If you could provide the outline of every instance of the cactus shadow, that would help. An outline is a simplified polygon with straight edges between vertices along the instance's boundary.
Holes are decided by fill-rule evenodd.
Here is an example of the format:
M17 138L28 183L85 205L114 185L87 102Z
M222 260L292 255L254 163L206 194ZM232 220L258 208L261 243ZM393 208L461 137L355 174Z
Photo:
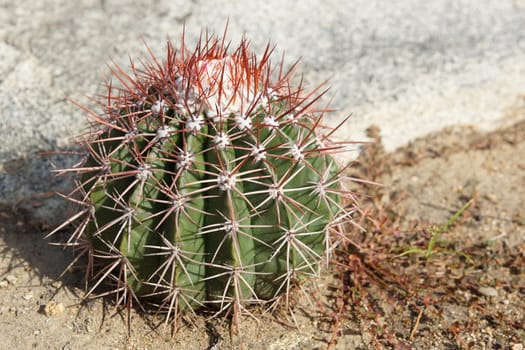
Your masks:
M53 164L62 167L71 165L74 160L60 155L48 155L36 152L25 157L2 162L0 176L0 280L13 273L23 274L29 286L44 286L60 280L63 286L71 290L82 285L82 276L78 273L67 273L60 277L73 258L73 252L60 246L50 244L64 239L67 233L59 233L51 239L44 239L47 233L58 223L66 217L66 202L54 193L62 191L71 186L70 180L65 177L61 178L52 173Z
M44 239L46 229L41 222L36 221L25 209L0 204L0 280L13 273L18 275L22 273L27 274L27 286L44 286L60 280L64 287L73 290L81 285L81 279L78 273L67 273L61 276L73 258L72 251L56 245L51 245L49 241Z

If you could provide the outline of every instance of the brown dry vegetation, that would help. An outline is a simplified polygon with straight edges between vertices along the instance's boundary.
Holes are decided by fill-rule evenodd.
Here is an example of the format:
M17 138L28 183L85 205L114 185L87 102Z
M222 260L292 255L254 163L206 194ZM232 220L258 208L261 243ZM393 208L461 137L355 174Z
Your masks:
M380 145L379 130L373 127L369 130L376 143L366 147L357 166L355 176L383 183L385 187L362 185L355 190L368 195L362 198L363 208L360 224L365 230L354 229L350 235L350 242L337 256L339 274L341 282L337 295L339 307L334 316L337 324L343 319L348 319L370 334L370 344L375 348L476 348L505 349L521 343L525 336L524 270L525 266L524 217L521 206L525 181L525 165L520 155L524 153L525 122L485 136L470 129L451 129L415 142L393 154L385 154Z

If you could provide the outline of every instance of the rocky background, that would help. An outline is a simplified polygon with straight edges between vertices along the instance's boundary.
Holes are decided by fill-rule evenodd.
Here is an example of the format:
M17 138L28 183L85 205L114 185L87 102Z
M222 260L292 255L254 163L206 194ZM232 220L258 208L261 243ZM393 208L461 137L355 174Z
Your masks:
M191 47L204 29L221 34L228 22L228 34L234 44L245 34L259 53L268 41L276 45L275 62L283 52L288 65L301 57L301 70L308 85L314 87L326 81L331 88L324 101L337 111L328 119L335 124L348 115L353 114L340 133L342 139L365 140L365 128L373 123L381 127L385 148L390 151L417 137L450 125L467 124L483 129L493 129L509 123L506 112L520 103L519 97L525 89L525 1L521 0L447 0L425 1L315 0L295 1L267 0L263 2L237 0L192 1L170 0L144 1L137 0L101 1L0 0L0 191L0 203L25 207L36 198L42 200L42 205L31 209L37 217L51 221L58 218L54 213L56 202L48 198L63 185L63 180L50 175L50 159L60 166L68 165L62 157L50 157L48 152L71 149L71 136L80 133L85 122L82 111L70 102L77 101L89 106L87 97L103 92L103 81L108 75L107 64L113 61L127 66L130 57L136 59L147 56L144 41L162 58L168 37L178 44L184 24L186 28L186 40ZM357 150L348 157L356 157Z

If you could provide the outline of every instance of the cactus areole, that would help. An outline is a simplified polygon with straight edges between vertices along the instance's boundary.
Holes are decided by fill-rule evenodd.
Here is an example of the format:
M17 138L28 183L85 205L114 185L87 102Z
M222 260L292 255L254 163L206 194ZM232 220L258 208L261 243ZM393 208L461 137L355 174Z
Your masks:
M223 39L208 35L191 51L183 43L177 51L170 42L163 62L152 56L138 68L132 62L130 75L117 65L112 68L113 82L107 84L107 95L98 100L102 113L86 109L91 119L89 132L79 140L87 153L82 163L65 171L75 173L78 186L66 197L80 205L80 210L63 225L74 223L76 228L68 242L89 255L88 277L92 279L90 295L100 284L110 282L118 300L150 300L171 312L211 306L219 310L276 300L289 293L292 286L306 276L318 274L321 263L332 246L335 229L349 214L352 208L341 180L341 171L333 155L342 150L341 144L329 141L333 130L322 123L323 110L315 110L313 106L321 94L317 89L306 93L300 79L292 79L294 69L285 70L282 62L275 66L270 63L271 50L268 46L260 58L255 57L245 39L234 51L226 45Z

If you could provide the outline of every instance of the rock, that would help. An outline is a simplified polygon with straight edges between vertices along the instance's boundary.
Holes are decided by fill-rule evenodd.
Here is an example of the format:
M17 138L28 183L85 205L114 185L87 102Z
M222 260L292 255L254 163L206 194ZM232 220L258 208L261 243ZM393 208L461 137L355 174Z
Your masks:
M481 287L478 289L478 293L484 296L489 297L496 297L498 296L498 292L495 288L491 287Z
M22 299L26 300L27 301L32 299L33 298L33 294L31 293L27 293L23 295L22 294Z
M59 280L55 281L54 280L51 284L52 287L58 289L62 288L63 284L63 282Z
M45 306L43 310L44 314L49 317L52 316L60 315L65 312L65 307L62 303L58 303L55 301L49 301Z
M525 54L522 30L524 23L522 0L505 0L484 2L448 0L425 2L414 0L383 2L381 6L366 0L347 1L341 0L326 1L306 0L301 2L269 0L262 4L239 0L217 0L213 6L197 1L161 0L152 8L146 0L132 0L133 6L118 6L119 2L100 1L100 5L87 5L90 1L75 2L63 0L54 1L52 12L47 1L40 0L35 2L11 1L0 13L2 23L16 20L17 25L2 26L0 33L0 83L0 204L20 203L22 207L31 209L33 201L27 199L48 192L68 188L65 179L50 175L49 160L36 153L42 151L70 150L69 136L81 134L85 127L84 113L69 101L74 100L92 107L82 96L100 93L102 71L106 74L105 63L113 58L128 71L128 55L137 60L146 54L141 37L159 58L164 59L166 36L179 37L184 23L186 28L187 43L191 48L204 29L221 34L228 22L228 38L234 45L244 33L259 54L268 40L277 45L275 60L284 52L287 66L302 56L301 69L308 87L313 87L329 79L328 86L332 87L320 105L332 100L331 107L339 111L325 121L336 124L351 113L352 119L343 125L340 136L346 140L366 140L366 128L372 124L380 124L386 149L393 150L415 138L451 125L469 124L487 129L501 126L502 118L523 93L523 81L517 78L525 76ZM56 200L47 200L32 211L36 216L57 225L64 218L56 214L62 207ZM141 21L134 20L136 8L149 8L141 15ZM106 16L114 10L119 20L108 21ZM66 157L57 157L56 161L64 164ZM79 21L79 8L83 15Z
M17 283L17 278L15 276L11 275L7 275L5 278L5 279L9 284L14 285Z

